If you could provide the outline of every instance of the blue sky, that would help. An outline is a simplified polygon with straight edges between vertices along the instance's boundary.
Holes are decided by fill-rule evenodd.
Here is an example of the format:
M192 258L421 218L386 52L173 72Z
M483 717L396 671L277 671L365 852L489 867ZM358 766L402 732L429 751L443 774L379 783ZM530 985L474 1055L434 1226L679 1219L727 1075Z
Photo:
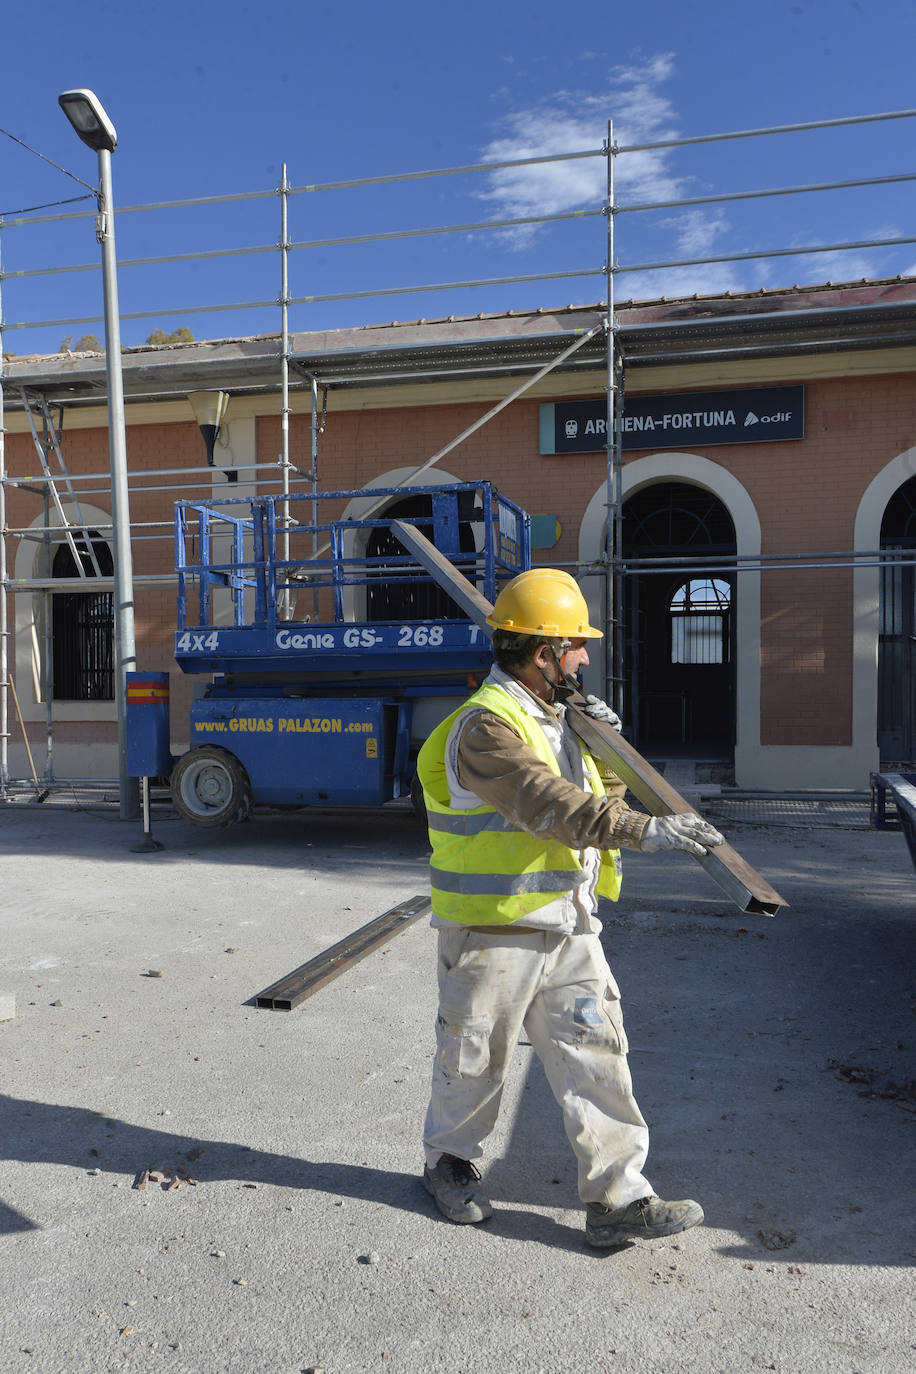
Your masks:
M96 156L79 143L56 103L59 91L84 85L97 92L119 132L113 167L117 206L272 189L285 160L293 187L600 147L611 118L620 144L904 110L916 105L913 69L916 11L911 0L774 0L752 7L712 0L691 5L653 0L638 5L465 0L461 6L340 0L335 4L100 0L88 8L49 0L4 16L0 128L89 183L96 182ZM619 264L915 235L914 182L895 185L617 216L616 255ZM599 216L535 228L471 231L371 244L303 249L291 254L290 291L293 297L475 279L600 269L606 257L605 221ZM289 233L293 242L600 208L604 192L604 160L594 159L505 172L432 178L291 197ZM622 204L912 172L916 120L888 122L617 158L617 200ZM152 328L187 324L199 339L277 331L278 308L194 314L192 306L275 299L280 287L277 253L168 266L120 268L121 313L176 310L122 323L123 341L140 344ZM3 279L4 323L101 314L101 281L92 218L38 224L40 216L92 208L88 202L26 216L0 233L3 273L89 263L89 272ZM916 267L916 243L891 247L618 275L617 300L911 273ZM294 306L290 326L296 330L596 301L605 293L597 276ZM278 201L269 197L203 207L118 215L118 259L275 244L280 233ZM0 213L83 195L84 187L0 134ZM64 336L103 332L100 323L5 331L8 352L54 351Z

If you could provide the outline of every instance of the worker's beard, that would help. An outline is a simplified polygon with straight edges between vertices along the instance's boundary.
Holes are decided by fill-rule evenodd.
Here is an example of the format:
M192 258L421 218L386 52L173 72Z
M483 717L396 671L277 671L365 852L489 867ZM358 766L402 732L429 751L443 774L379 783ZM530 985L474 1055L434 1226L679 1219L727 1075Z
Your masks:
M559 678L556 682L551 679L542 667L538 665L539 671L549 689L548 704L553 706L564 705L574 690L567 684L565 671L563 667L563 658L569 645L568 641L561 641L561 652L559 656L553 644L548 644Z

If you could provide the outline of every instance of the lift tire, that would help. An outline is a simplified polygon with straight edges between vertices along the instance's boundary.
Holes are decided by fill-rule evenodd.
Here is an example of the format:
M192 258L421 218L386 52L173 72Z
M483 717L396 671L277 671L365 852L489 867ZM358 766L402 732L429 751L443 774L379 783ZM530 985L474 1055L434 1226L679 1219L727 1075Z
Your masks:
M428 823L428 814L423 789L416 772L411 782L410 795L411 804L415 815L425 827Z
M252 803L250 782L246 770L232 753L216 746L206 745L191 749L179 759L172 771L170 785L173 804L184 818L202 827L223 828L248 818Z

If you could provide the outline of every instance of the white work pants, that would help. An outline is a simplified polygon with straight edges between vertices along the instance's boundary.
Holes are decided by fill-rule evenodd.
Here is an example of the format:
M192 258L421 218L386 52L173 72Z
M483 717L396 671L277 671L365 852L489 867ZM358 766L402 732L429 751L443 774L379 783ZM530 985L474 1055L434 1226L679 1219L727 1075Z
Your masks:
M551 1089L562 1110L565 1129L578 1161L578 1187L582 1201L621 1207L653 1192L641 1171L648 1151L648 1129L633 1096L617 985L607 965L597 935L480 932L459 925L439 931L439 1013L431 1098L424 1133L425 1157L432 1168L444 1152L466 1160L478 1158L497 1117L505 1076L523 1028L545 1069Z

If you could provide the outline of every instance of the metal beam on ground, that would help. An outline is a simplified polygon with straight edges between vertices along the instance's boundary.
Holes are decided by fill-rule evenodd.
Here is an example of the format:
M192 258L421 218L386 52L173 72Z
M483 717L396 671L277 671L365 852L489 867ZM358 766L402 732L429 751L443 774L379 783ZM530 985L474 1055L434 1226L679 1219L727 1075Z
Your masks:
M256 995L253 1002L257 1008L289 1011L410 925L431 911L430 900L420 895L404 901L297 968Z

